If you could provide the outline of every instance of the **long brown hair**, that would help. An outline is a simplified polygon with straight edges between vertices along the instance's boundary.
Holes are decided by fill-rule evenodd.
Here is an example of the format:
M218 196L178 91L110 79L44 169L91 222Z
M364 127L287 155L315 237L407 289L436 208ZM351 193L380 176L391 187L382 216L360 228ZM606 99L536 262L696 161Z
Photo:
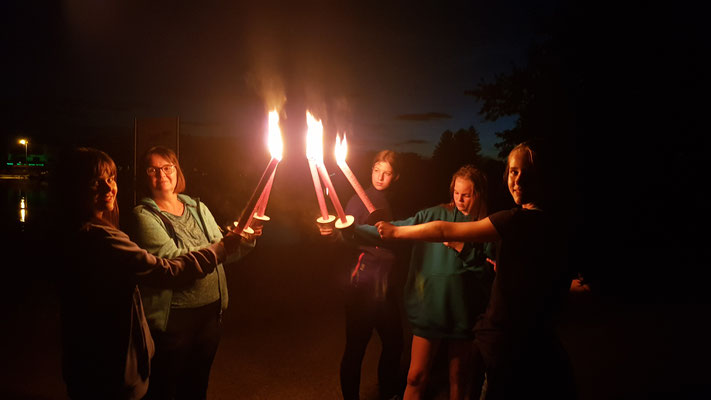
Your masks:
M172 149L162 146L153 146L144 152L140 162L138 173L142 178L139 184L145 195L151 196L151 192L149 178L146 171L149 166L150 168L150 157L153 155L157 155L167 160L175 166L177 179L174 193L182 193L185 189L186 185L186 181L178 160L176 153Z
M87 147L78 147L63 155L58 165L55 191L59 197L58 205L62 208L61 212L66 213L64 216L73 227L78 227L93 219L93 207L88 195L92 183L104 175L116 177L117 173L117 166L108 154L100 150ZM119 212L118 201L116 196L114 209L103 213L102 220L112 226L119 227Z
M470 216L477 220L485 218L488 214L487 205L488 199L487 180L485 174L471 164L468 164L461 167L453 174L450 185L450 197L451 201L449 204L452 208L456 207L453 198L454 187L457 179L465 179L470 181L473 183L475 198L475 202Z

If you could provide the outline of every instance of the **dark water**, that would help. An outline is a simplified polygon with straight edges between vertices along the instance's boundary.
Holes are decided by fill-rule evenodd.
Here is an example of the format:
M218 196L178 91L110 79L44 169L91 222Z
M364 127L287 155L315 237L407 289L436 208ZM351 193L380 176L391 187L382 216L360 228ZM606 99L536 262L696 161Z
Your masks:
M4 259L7 264L6 273L12 276L20 275L35 274L39 272L36 268L40 265L44 264L43 259L48 253L46 249L46 235L49 218L49 199L47 183L42 180L28 179L30 180L0 180L0 194L2 201L0 215L0 226L2 238Z
M38 229L48 210L49 204L47 183L43 180L25 179L27 180L0 180L0 191L3 200L2 209L2 219L1 219L3 234L12 233L19 233L23 232L32 233Z

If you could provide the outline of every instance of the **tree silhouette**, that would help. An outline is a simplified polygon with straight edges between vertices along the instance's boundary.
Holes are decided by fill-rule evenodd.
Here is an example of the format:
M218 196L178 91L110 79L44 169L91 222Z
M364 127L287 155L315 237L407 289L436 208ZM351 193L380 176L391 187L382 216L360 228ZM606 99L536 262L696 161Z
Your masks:
M461 129L454 133L448 130L442 133L440 140L433 152L432 158L436 168L442 173L450 175L456 171L461 166L465 164L478 164L481 158L481 145L478 133L474 127L470 127L467 129Z
M577 130L576 121L577 94L581 92L581 80L574 52L570 52L567 42L555 36L540 44L533 46L529 53L527 66L523 67L514 66L511 72L497 75L493 82L481 81L475 90L467 92L483 102L480 112L486 120L493 121L506 116L519 116L514 128L496 133L502 141L495 145L499 150L499 156L505 157L516 144L535 138L546 138L566 149L572 149Z
M449 130L442 133L439 141L433 152L432 158L434 177L433 189L437 194L438 202L444 202L449 201L449 185L452 174L463 165L472 164L482 169L482 163L481 146L479 134L473 126L466 129L460 129L454 133Z
M453 133L449 130L447 130L441 134L440 139L433 152L432 160L444 160L449 156L454 153L454 144Z
M436 182L435 173L431 159L422 157L421 155L416 153L407 152L399 154L400 179L393 186L393 193L392 206L395 219L403 219L411 216L419 210L429 207L442 201L442 194L435 187Z
M496 145L502 157L518 142L537 137L550 139L560 159L559 174L570 223L574 228L575 249L581 269L598 274L608 289L627 295L662 296L658 288L664 286L666 293L675 293L673 286L683 287L682 296L690 296L687 279L679 277L677 282L664 272L668 265L682 264L690 270L695 282L706 282L711 273L698 262L705 259L702 229L709 225L696 218L677 218L675 212L703 207L704 202L693 184L695 171L704 171L697 163L707 159L707 147L703 143L707 122L703 97L707 66L701 62L701 54L708 53L709 42L702 33L704 14L686 7L640 6L620 4L614 8L578 3L568 5L546 26L548 38L531 48L525 63L478 85L475 89L467 92L482 102L481 115L492 122L505 116L519 116L515 127L497 134L502 141ZM620 249L621 256L612 259L597 247L601 240L607 248Z

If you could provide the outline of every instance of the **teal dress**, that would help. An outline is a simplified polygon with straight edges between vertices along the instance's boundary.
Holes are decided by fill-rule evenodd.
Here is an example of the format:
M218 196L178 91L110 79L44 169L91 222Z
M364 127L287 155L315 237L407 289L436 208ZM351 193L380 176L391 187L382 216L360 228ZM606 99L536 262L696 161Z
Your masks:
M486 309L493 279L493 270L486 260L490 246L486 244L465 243L461 253L440 243L416 241L412 243L412 250L408 275L404 292L404 302L408 319L414 335L430 339L473 339L473 328L478 318ZM472 220L451 205L439 205L418 212L408 219L391 222L397 226L409 226L438 220L454 222L466 222ZM359 234L375 239L380 238L374 226L358 226Z

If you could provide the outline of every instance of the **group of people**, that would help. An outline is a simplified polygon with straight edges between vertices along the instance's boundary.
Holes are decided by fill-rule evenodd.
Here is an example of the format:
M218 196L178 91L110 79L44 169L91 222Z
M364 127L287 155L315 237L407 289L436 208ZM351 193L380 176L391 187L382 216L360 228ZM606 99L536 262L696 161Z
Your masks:
M451 177L450 202L419 211L407 219L394 221L389 196L400 172L396 153L386 150L377 154L372 164L371 185L365 192L378 211L371 213L357 195L347 203L346 212L355 218L355 228L339 231L321 224L319 232L340 245L347 259L348 283L345 298L346 341L339 374L344 400L359 399L362 361L374 329L381 339L382 351L378 366L379 391L382 398L422 399L425 394L437 353L446 350L450 399L476 399L484 391L487 399L523 398L537 392L549 398L573 398L575 393L569 361L555 333L555 320L570 284L563 236L549 186L550 158L543 145L528 141L514 148L507 158L505 180L516 208L487 214L487 178L473 165L464 165ZM183 193L186 181L174 151L160 146L149 149L141 160L141 181L145 194L132 211L129 236L118 228L116 165L104 151L81 147L63 159L57 174L61 196L63 250L68 261L61 276L63 375L71 399L205 399L210 371L220 338L222 314L229 302L223 263L232 263L252 250L262 226L254 225L253 234L221 229L204 203ZM402 245L397 240L408 240L409 260L401 300L393 277ZM410 365L405 375L400 368L404 348L402 310L412 330Z
M561 227L551 184L550 155L543 142L525 142L514 148L506 160L505 181L516 207L489 215L487 211L487 178L481 171L472 165L462 166L450 179L450 202L419 211L410 218L394 221L388 200L392 186L399 178L397 156L387 149L377 154L372 164L371 187L365 191L378 211L370 213L357 195L352 197L345 210L355 218L356 229L340 232L321 225L321 235L331 238L345 248L349 278L345 299L346 343L340 371L342 393L345 400L358 399L363 357L374 330L378 333L383 347L377 370L380 398L423 399L426 393L438 351L446 352L450 399L502 399L525 398L537 393L549 398L574 399L575 393L570 362L555 333L555 321L571 282L565 250L565 231ZM409 240L409 263L403 297L404 311L412 332L410 363L406 374L399 373L403 347L403 333L393 277L399 243L395 240Z

